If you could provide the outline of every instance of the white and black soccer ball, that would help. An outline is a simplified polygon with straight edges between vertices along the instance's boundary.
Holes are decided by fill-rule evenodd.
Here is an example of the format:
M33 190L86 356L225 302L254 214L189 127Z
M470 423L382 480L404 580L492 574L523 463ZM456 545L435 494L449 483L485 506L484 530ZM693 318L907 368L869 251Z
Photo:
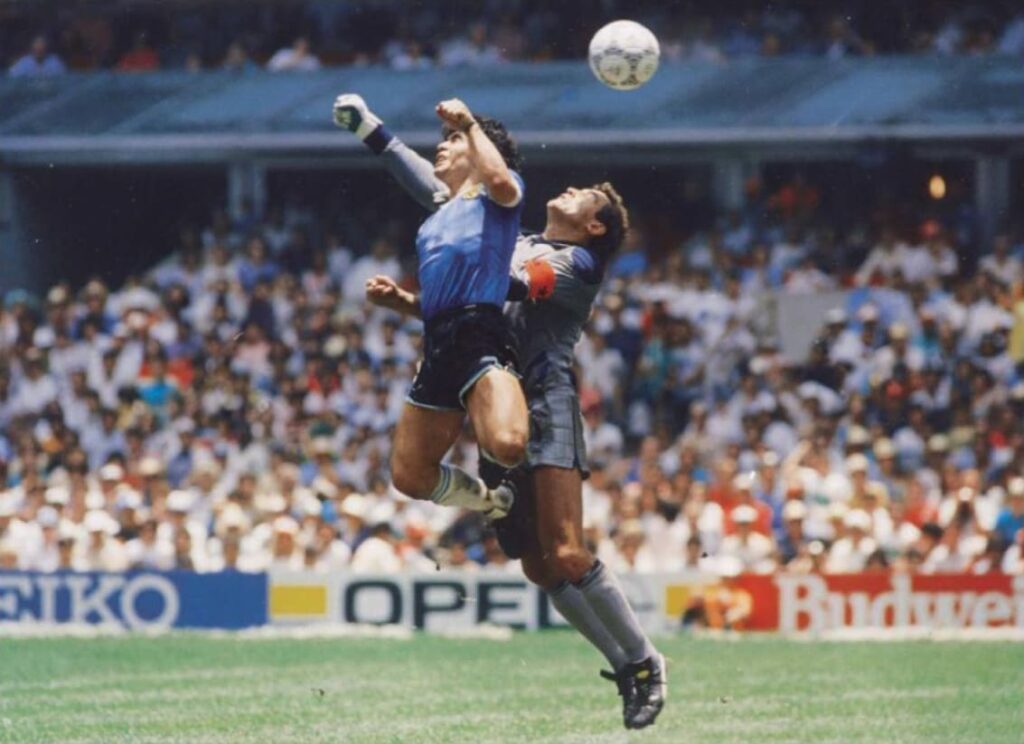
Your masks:
M637 22L628 20L619 20L607 24L594 34L589 46L589 64L594 74L602 83L616 90L632 90L645 84L655 73L659 64L660 47L656 37L649 29Z

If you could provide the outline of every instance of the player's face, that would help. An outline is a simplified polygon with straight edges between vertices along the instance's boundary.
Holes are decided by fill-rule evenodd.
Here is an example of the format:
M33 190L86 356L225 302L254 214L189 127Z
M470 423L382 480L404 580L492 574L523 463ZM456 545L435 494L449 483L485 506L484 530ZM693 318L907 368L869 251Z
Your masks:
M465 134L459 131L451 131L437 147L434 171L436 176L444 180L455 178L465 178L469 173L471 167L468 155L468 142Z
M595 220L600 209L609 203L607 197L597 189L579 189L570 186L566 191L548 202L548 209L557 212L563 217L582 227Z

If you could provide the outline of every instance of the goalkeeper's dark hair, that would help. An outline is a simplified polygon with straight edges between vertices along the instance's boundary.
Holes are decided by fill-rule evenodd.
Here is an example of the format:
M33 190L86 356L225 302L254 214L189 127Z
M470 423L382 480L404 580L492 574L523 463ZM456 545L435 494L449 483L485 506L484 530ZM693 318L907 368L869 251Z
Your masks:
M519 152L517 144L501 121L481 114L473 114L475 120L489 140L494 144L506 165L510 169L519 172L522 166L522 157ZM442 137L447 138L454 130L446 124L442 131Z
M604 234L591 238L588 247L604 262L610 259L620 248L630 227L628 211L621 196L610 182L603 182L590 187L606 196L608 203L600 208L594 217L606 227Z

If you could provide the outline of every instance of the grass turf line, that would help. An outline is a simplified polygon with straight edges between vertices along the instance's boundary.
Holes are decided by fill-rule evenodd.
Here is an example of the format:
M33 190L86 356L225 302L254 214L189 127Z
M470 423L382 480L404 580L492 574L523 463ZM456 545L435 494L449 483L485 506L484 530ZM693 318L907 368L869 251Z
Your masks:
M1024 643L795 643L763 637L726 642L678 637L659 642L670 662L670 702L656 726L644 732L624 732L614 686L597 678L601 659L569 631L518 635L508 643L417 636L414 640L236 640L186 636L79 639L0 639L0 742L260 742L413 742L417 744L463 742L663 742L667 743L880 742L913 744L979 741L995 744L1024 742Z

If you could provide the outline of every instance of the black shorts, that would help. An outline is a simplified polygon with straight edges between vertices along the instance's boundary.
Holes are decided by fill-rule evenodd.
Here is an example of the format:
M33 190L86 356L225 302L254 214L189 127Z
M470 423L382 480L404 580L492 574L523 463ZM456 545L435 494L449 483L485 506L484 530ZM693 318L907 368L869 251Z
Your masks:
M476 382L493 367L516 373L517 364L514 343L501 308L494 305L478 304L456 308L442 313L424 322L424 356L407 398L413 405L434 410L465 411L464 397Z

